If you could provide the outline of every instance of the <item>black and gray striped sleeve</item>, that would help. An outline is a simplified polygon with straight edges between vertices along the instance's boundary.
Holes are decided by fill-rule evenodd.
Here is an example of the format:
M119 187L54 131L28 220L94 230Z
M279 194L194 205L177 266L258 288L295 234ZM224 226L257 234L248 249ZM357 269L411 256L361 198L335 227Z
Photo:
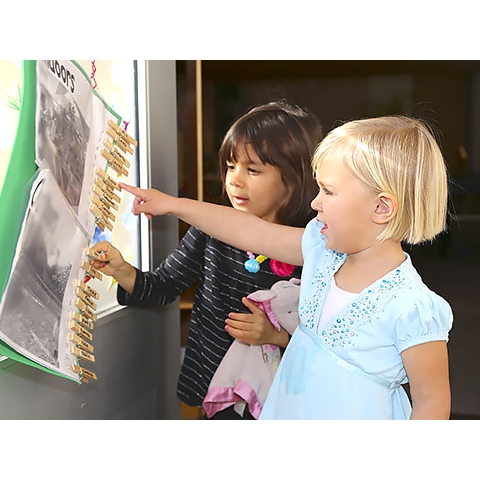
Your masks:
M205 249L205 233L191 226L187 232L173 252L153 271L142 271L136 268L137 272L133 293L129 294L119 285L117 291L117 300L120 305L163 306L173 302L176 298L196 281L198 277L203 264Z

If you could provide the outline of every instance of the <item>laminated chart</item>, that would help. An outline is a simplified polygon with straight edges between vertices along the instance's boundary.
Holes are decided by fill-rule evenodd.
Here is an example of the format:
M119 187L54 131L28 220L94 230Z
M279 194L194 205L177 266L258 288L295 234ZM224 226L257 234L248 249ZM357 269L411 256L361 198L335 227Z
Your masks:
M99 297L95 282L102 281L102 274L90 266L89 260L94 253L90 248L97 232L113 231L121 200L118 179L128 177L131 161L128 157L133 154L137 142L119 126L121 119L93 90L88 76L75 61L36 61L35 163L39 166L31 181L31 190L13 260L10 274L0 305L0 339L4 345L14 351L16 355L3 354L50 372L80 383L98 379L92 368L95 362L94 329L98 319L96 313Z

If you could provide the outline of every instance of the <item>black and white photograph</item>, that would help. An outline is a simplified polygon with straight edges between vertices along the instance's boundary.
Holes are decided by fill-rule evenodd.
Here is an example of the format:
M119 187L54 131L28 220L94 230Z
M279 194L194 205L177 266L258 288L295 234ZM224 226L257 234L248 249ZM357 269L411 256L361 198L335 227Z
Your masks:
M0 312L0 338L12 345L26 356L50 368L62 369L60 356L69 352L62 352L62 343L59 343L62 313L65 309L65 304L69 302L68 288L73 289L72 275L77 277L81 259L81 252L89 240L79 227L50 170L43 170L32 188L30 204L25 218L22 233L19 239L14 267L5 292Z
M88 141L90 134L90 129L77 104L71 97L66 87L59 82L54 94L45 88L43 84L39 83L39 115L37 133L37 144L38 156L46 161L63 193L72 207L76 209L80 203Z

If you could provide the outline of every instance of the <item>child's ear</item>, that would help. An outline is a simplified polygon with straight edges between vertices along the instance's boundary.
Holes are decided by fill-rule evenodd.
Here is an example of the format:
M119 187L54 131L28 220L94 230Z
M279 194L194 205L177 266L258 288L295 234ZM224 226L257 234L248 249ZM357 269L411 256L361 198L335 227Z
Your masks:
M374 219L375 223L382 224L387 223L393 219L397 213L398 209L398 205L396 200L394 196L388 193L383 192L377 196L377 202L375 208L374 215Z

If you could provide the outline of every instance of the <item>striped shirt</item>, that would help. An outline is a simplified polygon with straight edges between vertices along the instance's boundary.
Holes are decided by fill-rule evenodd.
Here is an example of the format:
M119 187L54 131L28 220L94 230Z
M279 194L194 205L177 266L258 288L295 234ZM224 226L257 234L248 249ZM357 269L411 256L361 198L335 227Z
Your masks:
M241 301L243 297L257 290L268 289L276 282L294 277L300 278L301 268L297 266L291 276L281 278L271 271L269 259L264 261L259 272L251 273L245 270L244 263L248 258L247 253L214 239L191 226L177 247L153 272L143 272L138 269L133 293L129 295L119 285L117 291L117 301L122 305L162 306L172 302L183 292L198 280L198 285L195 293L189 331L184 358L179 377L177 391L179 399L191 406L201 406L214 373L233 340L225 330L225 320L230 312L249 312Z

